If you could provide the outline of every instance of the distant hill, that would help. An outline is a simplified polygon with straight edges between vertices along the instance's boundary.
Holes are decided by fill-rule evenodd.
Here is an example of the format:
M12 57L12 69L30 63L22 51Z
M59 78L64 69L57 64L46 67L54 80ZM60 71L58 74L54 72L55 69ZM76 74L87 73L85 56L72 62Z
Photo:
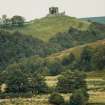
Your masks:
M101 17L95 17L83 18L80 20L87 20L93 22L100 23L101 24L105 24L105 16Z

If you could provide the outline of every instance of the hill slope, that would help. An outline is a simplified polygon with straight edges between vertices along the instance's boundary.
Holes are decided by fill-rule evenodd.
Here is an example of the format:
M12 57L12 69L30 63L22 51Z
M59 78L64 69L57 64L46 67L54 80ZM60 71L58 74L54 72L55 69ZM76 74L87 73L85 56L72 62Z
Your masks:
M36 55L42 56L46 56L53 53L69 48L76 46L85 44L97 41L97 40L104 39L105 37L104 30L100 28L99 30L96 28L94 27L97 26L88 22L82 21L81 21L78 19L73 18L65 16L60 16L58 17L46 17L42 19L38 20L35 20L31 22L29 23L31 24L27 24L23 27L19 27L17 28L15 27L11 29L6 29L10 31L10 32L2 30L0 30L0 68L5 67L9 64L13 63L17 61L21 58L30 57ZM21 32L22 33L17 32L13 32L17 30ZM44 41L48 41L49 42L44 42ZM32 35L34 36L29 36ZM102 27L103 29L103 26ZM11 33L12 32L14 33Z
M54 17L45 17L41 19L37 19L32 21L28 24L27 23L24 27L16 28L16 27L9 31L13 31L17 30L27 35L30 35L36 37L45 41L47 41L57 33L59 32L63 32L67 30L71 27L72 27L83 30L87 30L90 24L89 22L82 21L75 18L74 18L67 16L58 16Z
M90 21L102 24L105 24L105 16L101 17L92 17L80 19L83 20L90 20Z
M98 46L103 45L105 45L105 39L101 40L98 40L98 41L86 44L77 46L72 48L67 49L58 53L53 54L47 57L47 59L53 60L57 58L60 59L61 59L65 56L70 55L68 54L72 53L78 58L80 55L84 47L89 46L95 48Z
M10 32L2 30L0 30L0 70L2 67L6 67L7 65L15 62L22 58L29 57L34 55L45 56L49 54L54 51L55 53L55 47L53 47L53 45L48 44L37 38L34 38L30 36L27 36L23 34L16 32L12 34Z
M98 46L100 47L104 45L105 45L105 40L99 40L101 41L97 41L93 43L83 45L68 49L58 53L50 55L50 56L43 58L36 56L28 57L24 59L21 59L18 63L14 63L10 65L8 65L6 69L5 70L5 71L19 69L23 71L28 74L30 71L35 72L41 73L45 75L47 74L48 76L48 74L51 75L55 75L59 74L63 71L68 70L68 65L70 68L71 61L70 59L70 63L68 60L68 62L66 65L63 63L65 60L65 58L70 58L70 56L68 55L72 54L74 55L76 59L73 61L76 61L76 64L78 64L80 65L75 65L75 64L73 66L77 69L79 70L80 67L85 67L83 66L77 61L81 59L81 55L86 47L87 46L92 48L92 50L95 50ZM93 71L97 69L95 68L91 70L93 70ZM81 69L84 70L89 70L87 69ZM97 51L101 51L100 49ZM89 62L90 64L92 63L90 62ZM96 54L95 52L94 55ZM105 51L104 49L103 51ZM79 68L77 67L79 66ZM102 70L104 70L103 68ZM102 57L101 58L102 60Z

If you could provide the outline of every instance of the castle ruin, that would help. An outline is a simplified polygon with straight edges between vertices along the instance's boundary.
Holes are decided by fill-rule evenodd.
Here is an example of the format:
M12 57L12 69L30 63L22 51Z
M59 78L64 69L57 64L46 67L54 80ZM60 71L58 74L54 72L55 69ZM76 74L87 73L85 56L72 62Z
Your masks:
M60 14L59 9L58 7L50 7L49 10L49 14L46 16L65 16L65 12L61 12Z

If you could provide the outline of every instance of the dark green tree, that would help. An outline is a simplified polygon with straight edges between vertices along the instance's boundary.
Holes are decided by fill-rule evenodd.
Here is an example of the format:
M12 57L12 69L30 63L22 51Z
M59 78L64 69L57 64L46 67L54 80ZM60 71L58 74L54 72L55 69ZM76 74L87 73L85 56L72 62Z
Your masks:
M48 72L49 74L55 76L53 75L58 75L59 74L63 71L63 67L60 60L59 59L55 59L55 60L45 62L47 63Z
M77 89L76 91L75 89L70 97L69 105L87 105L89 97L87 93L88 92L81 89Z
M102 46L98 46L94 52L94 54L92 58L92 63L94 67L94 69L101 70L105 69L105 46L103 45L104 46L100 45Z
M70 53L69 55L63 58L62 64L65 65L69 65L73 63L74 60L75 62L75 57L73 53Z
M28 80L25 74L20 71L22 70L16 69L18 70L7 71L3 73L4 79L3 77L4 81L3 81L6 85L7 83L8 89L8 90L6 91L15 93L26 92L28 89Z
M58 79L57 88L56 86L57 91L66 93L71 92L76 89L83 88L87 89L86 84L86 80L85 82L86 75L83 73L78 71L72 72L68 71L63 73L62 74Z
M21 16L16 16L18 15L14 16L11 18L11 19L13 26L23 26L25 21L25 19Z
M80 70L85 70L85 71L93 69L92 68L92 61L91 63L92 59L92 48L91 48L87 46L84 48L83 49L83 50L80 56L80 61L78 63L78 68L82 69Z
M29 81L29 85L30 89L32 92L33 93L39 94L42 93L47 93L49 90L47 84L46 85L44 77L40 74L34 74L30 75L32 76Z
M50 97L49 96L49 101L51 104L58 105L64 105L64 99L60 94L56 93L52 93Z

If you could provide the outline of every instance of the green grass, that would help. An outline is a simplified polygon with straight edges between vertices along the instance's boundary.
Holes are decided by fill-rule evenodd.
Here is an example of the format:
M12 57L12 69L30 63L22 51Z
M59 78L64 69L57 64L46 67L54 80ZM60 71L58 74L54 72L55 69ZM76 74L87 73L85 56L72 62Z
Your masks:
M87 30L90 25L90 23L88 22L82 21L78 19L67 16L59 16L55 17L45 17L41 19L37 19L32 21L28 24L27 23L24 27L16 28L17 27L10 29L10 31L14 31L17 30L27 35L30 35L36 37L45 41L47 41L52 37L57 34L57 33L66 31L71 27L72 27L82 30Z

